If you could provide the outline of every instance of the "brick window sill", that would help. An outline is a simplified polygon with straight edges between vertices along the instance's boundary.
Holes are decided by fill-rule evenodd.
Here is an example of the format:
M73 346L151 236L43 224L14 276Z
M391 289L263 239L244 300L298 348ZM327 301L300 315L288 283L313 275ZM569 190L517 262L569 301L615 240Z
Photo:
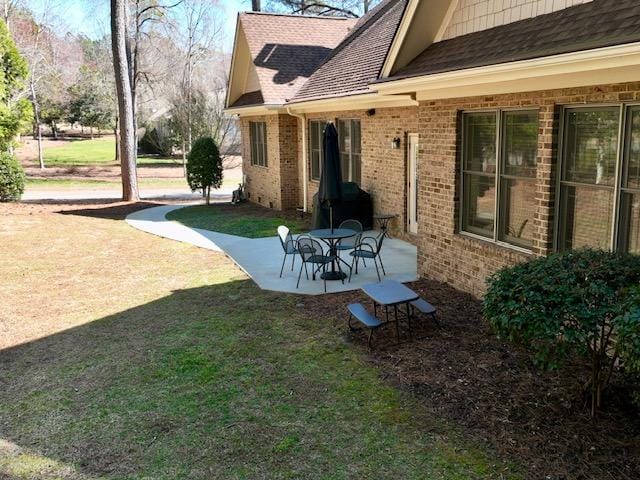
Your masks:
M532 250L504 242L496 241L477 235L468 232L460 231L455 235L471 241L474 240L501 250L507 250L511 252L530 256L534 255Z

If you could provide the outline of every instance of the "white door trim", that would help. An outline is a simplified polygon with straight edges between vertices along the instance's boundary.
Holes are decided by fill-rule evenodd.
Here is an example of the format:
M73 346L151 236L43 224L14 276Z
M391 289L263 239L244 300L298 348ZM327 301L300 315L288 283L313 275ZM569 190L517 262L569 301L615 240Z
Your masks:
M419 134L410 132L407 136L407 222L407 230L409 233L418 234L418 203L417 199L418 195L417 187L418 173Z

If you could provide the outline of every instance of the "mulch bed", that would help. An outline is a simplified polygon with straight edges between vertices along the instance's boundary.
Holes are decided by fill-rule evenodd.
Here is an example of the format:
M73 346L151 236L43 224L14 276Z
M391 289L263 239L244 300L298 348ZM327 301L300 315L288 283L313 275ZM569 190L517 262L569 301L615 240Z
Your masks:
M424 319L415 336L425 338L396 345L395 330L391 328L374 333L374 350L368 354L369 360L380 368L384 378L418 398L435 417L444 419L464 436L486 446L500 458L522 468L526 478L558 480L563 479L640 479L640 417L616 379L604 400L604 408L595 420L590 418L590 403L582 393L582 384L587 377L586 367L578 362L553 372L542 372L533 365L533 357L527 350L497 339L482 316L480 301L443 283L421 280L409 285L438 308L441 330L430 319ZM370 302L360 291L347 293L304 298L304 307L320 318L333 318L337 327L346 331L346 304L359 300L370 308ZM347 334L353 342L366 349L366 333L359 332Z

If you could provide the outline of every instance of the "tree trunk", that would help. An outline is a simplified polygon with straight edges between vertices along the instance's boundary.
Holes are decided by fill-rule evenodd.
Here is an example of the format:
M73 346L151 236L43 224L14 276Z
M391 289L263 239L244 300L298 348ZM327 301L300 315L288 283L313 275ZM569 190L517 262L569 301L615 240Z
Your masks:
M252 0L252 11L256 11L257 12L261 11L261 1L259 0Z
M40 169L45 169L43 154L42 139L41 123L40 116L40 111L37 97L35 87L33 80L30 83L30 87L32 99L34 113L35 127L36 127L35 132L37 136L38 152L38 157Z
M115 80L118 104L120 160L124 201L134 201L139 200L139 195L136 171L136 154L134 112L126 43L127 31L126 16L127 0L111 0L111 25L112 45Z

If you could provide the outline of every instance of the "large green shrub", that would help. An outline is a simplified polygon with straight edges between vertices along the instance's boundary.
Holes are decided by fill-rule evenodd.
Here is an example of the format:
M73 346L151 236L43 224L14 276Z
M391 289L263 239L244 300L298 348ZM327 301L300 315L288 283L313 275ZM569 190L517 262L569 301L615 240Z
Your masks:
M499 335L513 341L520 342L532 348L540 365L547 368L555 368L572 355L580 355L591 364L591 377L586 383L592 394L592 414L600 406L602 389L608 384L612 372L621 357L628 362L636 362L640 371L640 331L637 317L630 314L638 303L635 289L640 283L640 256L586 249L560 254L555 254L503 269L488 279L488 290L484 300L484 314ZM625 328L627 342L618 342L624 321L628 324ZM635 344L631 341L635 330Z
M7 153L0 153L0 202L18 201L24 192L25 180L25 175L21 166L15 157Z
M211 188L218 188L222 185L223 173L222 159L215 141L210 137L202 137L195 142L188 156L187 163L187 181L192 191L201 190L206 198L207 205L210 203L210 192Z

